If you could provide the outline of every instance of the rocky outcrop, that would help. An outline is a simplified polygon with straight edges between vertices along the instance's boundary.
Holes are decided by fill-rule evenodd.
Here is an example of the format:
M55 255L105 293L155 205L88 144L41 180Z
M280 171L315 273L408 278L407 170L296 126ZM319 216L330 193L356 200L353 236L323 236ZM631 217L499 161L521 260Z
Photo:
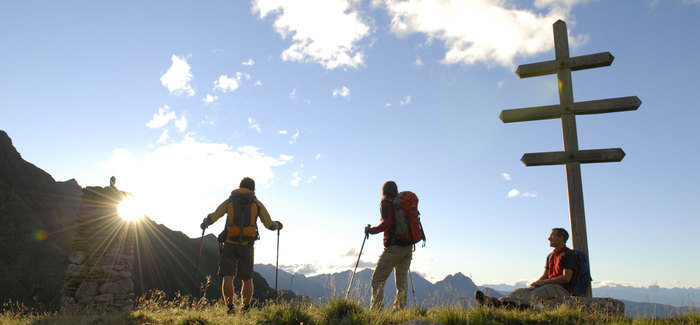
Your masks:
M625 317L625 303L619 300L611 298L589 298L569 296L547 300L543 303L546 307L553 308L560 305L567 305L576 308L581 308L584 312L598 314L605 314L607 315Z
M70 263L66 269L61 304L62 310L66 312L86 314L118 312L133 309L135 298L133 276L135 224L122 220L117 213L117 207L126 193L117 190L113 185L107 187L88 187L84 189L81 204L77 212L75 231L71 244L72 251L68 257Z
M69 242L82 189L74 179L63 182L57 182L47 173L23 159L14 147L11 140L5 132L0 130L0 226L0 289L0 301L4 303L10 300L21 303L29 307L53 310L59 305L59 295L63 281L64 271L68 263L66 257L70 250Z

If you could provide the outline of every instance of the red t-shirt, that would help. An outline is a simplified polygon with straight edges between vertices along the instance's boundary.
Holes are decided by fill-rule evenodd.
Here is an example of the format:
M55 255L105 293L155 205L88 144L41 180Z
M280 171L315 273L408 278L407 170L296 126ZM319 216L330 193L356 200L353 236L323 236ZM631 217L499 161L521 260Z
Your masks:
M566 247L561 249L555 250L548 255L545 267L547 271L547 279L552 279L563 275L564 269L569 269L576 272L576 257L574 252ZM572 286L575 281L575 276L572 275L570 282L562 285L567 291L571 291Z

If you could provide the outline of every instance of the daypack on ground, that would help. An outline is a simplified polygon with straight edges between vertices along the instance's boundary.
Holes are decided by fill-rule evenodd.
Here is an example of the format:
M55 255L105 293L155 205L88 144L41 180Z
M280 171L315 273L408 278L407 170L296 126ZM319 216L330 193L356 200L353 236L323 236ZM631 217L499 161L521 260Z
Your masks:
M239 193L234 191L229 198L229 202L227 206L227 221L225 231L228 238L238 242L249 241L253 241L259 239L256 221L258 214L258 207L255 201L255 195L252 193Z
M571 295L576 296L580 296L584 294L590 285L592 280L590 272L589 264L587 255L581 251L577 250L571 250L575 253L577 262L577 269L575 275L575 282L572 289Z
M425 235L419 217L420 213L417 209L418 199L414 193L409 191L403 191L405 192L400 192L392 202L395 216L394 224L395 226L394 239L396 243L411 244L417 243L421 240L425 240Z

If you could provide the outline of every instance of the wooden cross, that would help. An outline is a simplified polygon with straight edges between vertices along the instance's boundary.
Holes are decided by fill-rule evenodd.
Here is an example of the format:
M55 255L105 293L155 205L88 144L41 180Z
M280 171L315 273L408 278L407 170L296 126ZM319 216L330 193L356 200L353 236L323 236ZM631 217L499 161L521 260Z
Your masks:
M573 248L581 251L588 255L588 251L580 163L619 162L626 155L621 148L586 150L579 150L575 117L577 115L606 113L631 110L635 110L642 104L637 96L580 102L574 102L571 77L571 71L608 66L612 64L614 57L608 52L570 58L566 23L560 19L553 24L555 51L556 60L522 65L517 68L516 73L520 78L557 74L560 104L556 105L504 110L499 117L505 123L557 118L561 118L563 131L564 151L556 152L530 153L524 154L521 160L526 166L557 165L565 164L566 168ZM590 286L585 296L591 297Z

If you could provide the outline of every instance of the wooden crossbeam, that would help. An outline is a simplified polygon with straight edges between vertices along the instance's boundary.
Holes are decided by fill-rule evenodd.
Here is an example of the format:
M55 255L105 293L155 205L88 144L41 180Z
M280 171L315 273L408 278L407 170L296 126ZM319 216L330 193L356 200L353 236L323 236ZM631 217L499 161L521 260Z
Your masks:
M570 58L566 58L530 64L519 65L515 73L521 78L525 78L553 74L557 73L557 69L568 68L574 71L609 66L613 63L614 57L610 52L604 52Z
M528 121L547 119L560 118L563 114L570 113L578 115L595 114L634 110L636 110L641 104L641 100L636 96L616 98L573 103L572 105L553 105L525 108L503 110L498 117L505 123Z
M625 155L624 151L620 148L612 148L610 149L582 150L571 152L561 151L555 152L527 153L523 155L521 161L527 166L560 165L573 162L586 163L617 162L621 161Z

